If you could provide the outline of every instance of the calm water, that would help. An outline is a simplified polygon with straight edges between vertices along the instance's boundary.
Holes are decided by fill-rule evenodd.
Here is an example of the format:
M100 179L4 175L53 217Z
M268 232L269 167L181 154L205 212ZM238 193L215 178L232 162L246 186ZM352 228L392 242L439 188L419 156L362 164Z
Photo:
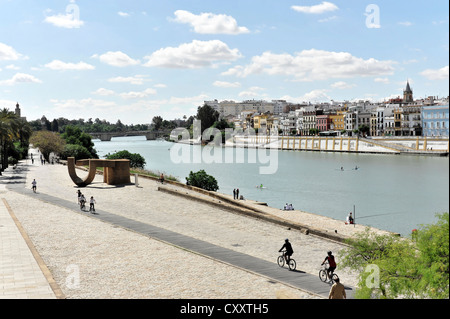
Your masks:
M99 156L103 157L108 153L124 150L141 154L147 161L147 169L175 176L184 184L190 171L204 170L217 179L220 193L232 194L233 188L239 188L241 194L246 198L264 202L273 207L281 208L287 203L292 203L294 208L344 221L349 212L355 207L357 223L409 235L412 229L424 224L436 221L435 213L449 212L449 159L436 157L356 154L288 151L272 151L271 156L260 157L255 149L228 149L232 157L226 157L230 163L225 163L225 158L217 159L208 165L206 156L201 157L201 152L207 151L200 146L181 145L162 141L146 141L144 137L122 137L113 139L109 142L94 141ZM275 174L260 174L260 167L269 167L269 163L278 168ZM182 149L177 152L170 151L175 145ZM263 183L264 189L255 187ZM215 154L208 148L209 154Z

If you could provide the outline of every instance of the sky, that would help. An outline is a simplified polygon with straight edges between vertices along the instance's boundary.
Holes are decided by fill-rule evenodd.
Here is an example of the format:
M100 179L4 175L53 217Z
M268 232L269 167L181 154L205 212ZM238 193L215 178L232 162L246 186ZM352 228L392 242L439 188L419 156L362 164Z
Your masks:
M54 118L106 120L114 124L119 119L126 124L148 124L156 115L168 120L194 115L205 100L271 100L282 99L294 103L368 100L378 102L402 95L408 80L416 98L431 96L447 97L449 84L449 4L447 0L418 1L306 0L162 0L158 1L80 0L0 0L0 107L13 110L18 101L23 115L29 120L40 119L44 114L51 122Z

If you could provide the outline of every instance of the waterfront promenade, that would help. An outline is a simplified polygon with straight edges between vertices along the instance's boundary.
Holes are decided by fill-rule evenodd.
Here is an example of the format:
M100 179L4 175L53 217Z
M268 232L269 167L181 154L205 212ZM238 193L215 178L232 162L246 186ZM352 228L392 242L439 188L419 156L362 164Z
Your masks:
M139 187L132 185L115 187L104 184L100 175L89 188L81 189L85 194L96 198L98 216L80 211L76 204L76 188L68 176L67 167L60 165L34 165L24 162L14 170L8 169L1 178L0 195L2 199L2 226L0 230L4 246L3 234L7 231L15 234L11 241L20 241L25 237L29 245L21 245L15 251L36 256L27 260L35 273L44 275L35 280L36 290L47 292L40 295L32 294L32 283L22 286L16 277L4 278L0 298L209 298L260 298L264 299L283 298L309 299L325 297L330 286L319 282L317 274L327 250L332 250L336 255L344 246L340 243L280 225L235 213L221 207L220 203L207 203L161 192L157 183L151 180L139 179ZM361 229L327 218L315 219L313 215L299 212L285 212L276 210L277 214L294 222L305 223L309 220L322 228L350 234ZM276 265L277 252L286 237L293 243L298 272L291 272ZM356 276L337 268L350 296L356 283ZM240 264L221 259L219 255L232 256L247 263ZM33 177L38 181L37 194L33 194L30 188ZM21 266L16 276L27 276L30 271ZM11 250L2 249L2 260L9 256ZM2 265L3 269L18 264L13 261ZM182 242L175 242L174 235ZM51 286L53 293L47 294ZM275 211L269 207L263 209ZM13 223L13 215L17 222Z

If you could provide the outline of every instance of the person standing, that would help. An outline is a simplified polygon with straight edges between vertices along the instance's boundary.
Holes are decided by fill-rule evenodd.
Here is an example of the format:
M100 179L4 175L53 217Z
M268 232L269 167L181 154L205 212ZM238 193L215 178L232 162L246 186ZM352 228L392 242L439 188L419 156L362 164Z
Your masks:
M239 199L239 189L236 189L236 199Z
M35 179L33 179L32 185L32 189L35 194L36 192L36 187L37 183Z
M344 285L341 284L339 278L337 278L336 277L335 282L332 286L329 293L329 299L346 299L346 294Z
M233 198L236 199L236 189L233 189Z

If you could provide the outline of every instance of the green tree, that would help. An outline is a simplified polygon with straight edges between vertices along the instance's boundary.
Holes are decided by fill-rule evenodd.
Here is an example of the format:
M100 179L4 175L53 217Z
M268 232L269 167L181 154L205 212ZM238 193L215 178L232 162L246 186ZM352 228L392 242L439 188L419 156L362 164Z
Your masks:
M87 158L98 158L97 152L94 147L94 143L92 141L92 137L88 133L84 133L79 127L73 125L69 125L65 127L65 132L60 136L65 140L67 144L80 145L84 147L90 154Z
M126 150L125 150L110 154L108 153L106 156L107 159L126 159L130 160L130 167L135 168L139 168L143 169L145 167L146 163L145 158L140 155L141 154L135 153L131 153Z
M219 188L217 182L217 180L212 176L207 174L204 170L201 170L195 173L191 171L188 177L186 177L186 184L192 186L198 187L209 191L217 191Z
M66 159L69 157L74 157L76 161L77 160L83 159L87 159L91 158L91 154L84 146L76 144L66 144L63 150L60 155L61 159Z
M154 126L154 130L158 131L159 129L160 131L163 122L163 118L160 116L156 116L152 118L152 123Z
M46 131L39 131L34 133L30 139L30 142L33 146L38 148L44 157L48 162L49 158L50 153L54 153L58 155L61 154L64 149L65 143L64 139L60 135L59 133L52 132L44 130Z
M205 132L205 129L210 128L219 118L219 113L216 111L210 106L206 104L205 103L202 107L198 107L197 112L196 118L201 121L201 132Z
M411 239L392 235L380 235L372 232L368 229L363 233L358 234L347 242L350 247L340 252L340 267L352 269L360 273L356 298L396 298L400 297L411 298L448 298L449 292L449 221L448 212L438 216L439 220L436 224L425 226L415 231Z
M15 113L5 108L0 111L0 157L1 171L8 167L8 153L9 149L13 147L13 143L19 136L18 132L19 128L19 120Z

